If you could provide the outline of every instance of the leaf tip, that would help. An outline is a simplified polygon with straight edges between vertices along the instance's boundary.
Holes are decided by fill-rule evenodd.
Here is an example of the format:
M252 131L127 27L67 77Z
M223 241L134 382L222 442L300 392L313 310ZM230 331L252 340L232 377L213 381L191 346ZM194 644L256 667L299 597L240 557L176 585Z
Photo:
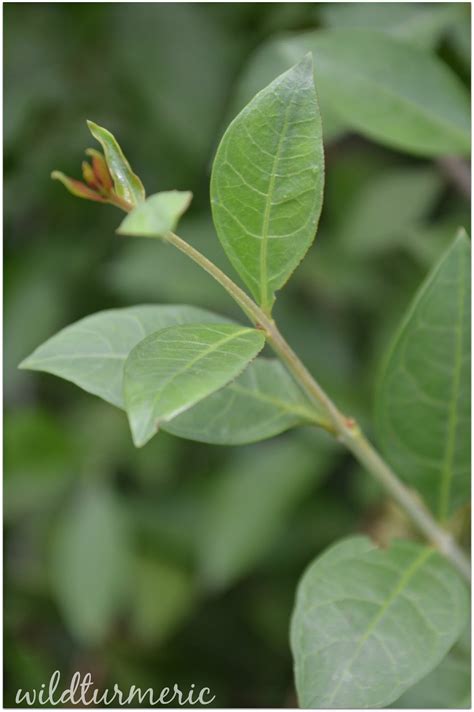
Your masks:
M466 247L470 245L470 239L468 234L466 230L463 226L461 226L457 229L455 237L455 242L459 243L463 243Z
M88 128L90 132L94 135L94 131L100 130L101 128L100 126L91 120L87 119L86 122Z
M18 364L17 369L20 370L31 370L31 368L29 364L29 357L27 357L24 359Z
M308 51L302 58L294 67L293 69L296 70L304 76L310 78L313 82L313 71L314 73L313 64L313 55L311 51Z

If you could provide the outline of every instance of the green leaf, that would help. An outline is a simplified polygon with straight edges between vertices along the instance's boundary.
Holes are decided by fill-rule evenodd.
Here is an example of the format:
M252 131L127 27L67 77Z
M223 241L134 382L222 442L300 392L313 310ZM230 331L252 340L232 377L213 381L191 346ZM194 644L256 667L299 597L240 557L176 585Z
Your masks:
M124 364L131 350L146 336L160 329L176 324L199 322L223 322L223 317L198 308L186 306L165 306L143 305L129 308L106 310L80 320L62 330L39 347L20 364L20 368L48 372L70 381L87 391L102 398L113 405L123 408L123 372Z
M395 338L386 360L376 396L376 422L383 451L400 476L419 491L439 518L444 519L469 499L470 475L470 244L466 234L461 232L422 286L415 298Z
M311 564L300 582L291 627L291 643L295 664L296 683L300 705L305 708L362 708L387 706L439 664L461 633L469 611L469 598L465 586L449 563L431 548L410 542L398 541L387 550L378 550L366 537L352 537L336 544Z
M347 256L365 258L382 253L388 249L408 243L411 236L410 229L418 226L432 211L442 189L443 181L439 173L431 167L413 168L396 168L390 171L386 167L357 192L351 204L346 205L337 236Z
M145 338L132 350L125 364L124 379L124 397L134 442L137 447L145 445L158 430L162 422L169 421L236 377L264 346L265 342L264 334L258 330L230 324L186 324L163 329Z
M471 664L469 654L464 653L455 646L435 669L428 675L402 695L392 706L397 709L452 709L471 708L470 700L471 696Z
M229 120L233 119L253 98L256 94L266 87L275 77L288 70L301 56L302 52L296 52L293 43L294 35L282 35L284 36L269 41L258 47L249 60L242 74L238 79L229 110ZM319 108L322 115L322 134L324 141L324 146L328 142L338 138L347 130L345 123L339 118L325 102L318 90L317 95Z
M315 413L314 405L309 402L281 363L277 359L256 358L237 379L177 417L163 428L169 432L188 439L217 444L234 445L249 443L269 438L292 427L309 423L324 423L324 417Z
M98 125L91 121L87 121L88 128L93 136L102 146L108 167L114 183L115 193L128 203L134 206L142 202L145 198L145 190L139 177L133 172L116 139L108 130Z
M122 235L132 235L146 237L163 237L169 232L175 229L180 218L189 206L193 195L189 192L183 192L174 190L159 193L151 196L129 213L123 221L116 232Z
M311 51L313 55L317 90L322 109L323 128L331 124L333 113L350 129L357 131L369 138L397 149L424 156L455 154L470 155L470 108L467 90L453 72L438 58L401 40L376 31L351 28L324 30L288 35L266 44L257 54L248 69L242 83L244 88L254 72L258 72L258 80L261 85L271 77L272 62L267 61L269 57L277 58L279 71L295 62L306 52Z
M94 645L103 641L120 613L127 594L130 577L129 540L123 511L112 493L100 485L87 485L64 512L54 532L51 567L51 578L54 594L71 633L83 644Z
M318 9L321 19L325 25L332 28L340 27L363 28L375 30L397 37L418 46L428 48L434 48L459 17L460 3L408 3L404 2L376 3L342 3L322 3Z
M277 539L285 530L285 525L296 504L305 498L327 470L334 452L331 441L326 441L316 449L299 440L285 438L260 447L250 447L239 451L238 455L223 472L218 472L210 491L207 504L202 513L203 520L199 529L198 552L200 576L205 586L211 589L220 589L230 585L247 573L269 552Z
M279 77L257 95L229 126L219 146L214 162L211 181L211 200L214 221L219 238L230 260L262 307L269 312L274 300L274 292L283 286L306 252L314 238L321 209L324 172L324 161L320 117L314 85L311 58L307 56L301 62Z

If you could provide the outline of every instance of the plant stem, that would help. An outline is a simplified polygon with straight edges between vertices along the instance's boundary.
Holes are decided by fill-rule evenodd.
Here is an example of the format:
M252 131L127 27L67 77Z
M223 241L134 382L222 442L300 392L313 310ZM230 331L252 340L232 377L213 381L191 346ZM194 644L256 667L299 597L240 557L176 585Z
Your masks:
M221 270L197 250L173 233L168 233L165 239L199 265L219 283L239 305L250 320L256 327L265 331L268 342L307 395L319 408L323 408L329 419L329 430L350 450L355 457L395 500L422 534L446 557L468 582L470 581L470 564L469 559L450 534L440 526L416 496L399 479L367 439L354 420L343 415L307 369L279 331L274 321L239 287Z

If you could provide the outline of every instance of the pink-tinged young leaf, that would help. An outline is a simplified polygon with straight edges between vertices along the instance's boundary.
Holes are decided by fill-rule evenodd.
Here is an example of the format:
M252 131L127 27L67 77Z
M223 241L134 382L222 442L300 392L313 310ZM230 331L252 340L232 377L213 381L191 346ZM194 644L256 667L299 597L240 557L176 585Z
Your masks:
M82 161L82 172L84 180L91 188L96 189L98 188L95 175L91 165L86 161Z
M92 158L92 168L98 182L101 184L105 191L110 191L113 187L113 182L104 157L100 152L92 148L86 149L86 154Z
M55 180L59 180L67 189L74 196L99 202L105 203L109 202L109 200L92 189L81 181L69 177L59 171L53 171L51 174L51 178Z

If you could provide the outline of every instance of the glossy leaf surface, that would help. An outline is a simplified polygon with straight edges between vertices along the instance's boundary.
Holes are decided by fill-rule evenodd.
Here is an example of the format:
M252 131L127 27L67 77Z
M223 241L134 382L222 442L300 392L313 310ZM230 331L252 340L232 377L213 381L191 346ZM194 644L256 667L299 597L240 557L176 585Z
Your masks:
M133 349L126 361L124 375L124 397L134 442L138 446L144 445L158 430L162 422L169 421L238 376L263 347L265 342L264 334L257 330L236 325L219 323L215 324L180 325L166 328L148 336Z
M280 76L257 95L229 126L219 146L214 162L211 181L211 200L214 221L219 238L230 260L262 307L269 311L274 300L274 292L282 287L301 260L314 238L321 209L324 172L321 122L314 84L311 58L307 56L298 64Z
M311 564L300 582L291 628L291 642L295 665L296 683L300 705L305 708L369 708L387 706L439 664L461 633L468 615L469 599L466 587L450 564L431 548L410 542L398 541L387 550L378 550L366 537L351 537L333 546Z
M444 519L469 499L470 475L470 243L465 233L459 235L429 276L416 296L402 324L386 359L376 398L376 418L381 445L386 455L400 476L419 491L439 518Z
M123 407L123 370L125 361L133 347L148 335L160 329L176 324L195 322L222 322L223 318L208 311L189 306L170 306L143 305L129 308L107 310L84 318L62 330L39 347L20 364L21 368L47 372L71 381L85 390L119 407Z

